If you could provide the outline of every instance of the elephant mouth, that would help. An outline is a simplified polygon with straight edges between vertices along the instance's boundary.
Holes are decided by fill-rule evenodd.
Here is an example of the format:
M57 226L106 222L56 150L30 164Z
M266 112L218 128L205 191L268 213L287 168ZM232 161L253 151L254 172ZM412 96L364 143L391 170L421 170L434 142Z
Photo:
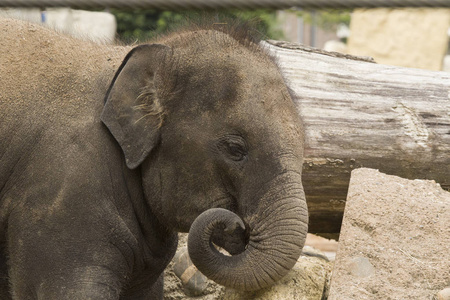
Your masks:
M252 291L267 287L287 274L297 261L301 253L306 238L308 219L307 207L299 172L290 172L278 179L272 184L275 188L262 191L258 199L259 206L252 210L247 206L243 205L237 209L239 213L223 208L212 208L203 212L194 220L189 231L188 242L189 256L197 268L206 276L220 284L239 290ZM217 251L213 243L229 252L230 256L226 256Z
M231 255L235 255L244 252L248 245L250 237L250 230L248 225L244 222L245 226L245 230L239 226L233 229L226 229L224 225L215 227L213 231L211 237L211 242L215 245L220 247L227 251Z
M239 254L245 251L249 242L250 238L250 228L247 222L242 218L245 228L241 228L240 226L236 226L236 228L228 228L226 229L224 224L221 224L215 227L212 231L211 237L211 241L214 245L219 247L225 250L228 254L233 255ZM218 202L222 202L224 198L227 204L223 206L219 204L219 207L227 207L226 209L238 215L238 200L234 193L231 192L232 189L229 188L230 184L226 185L224 183L225 189L224 187L225 192L224 193L225 197L221 198Z

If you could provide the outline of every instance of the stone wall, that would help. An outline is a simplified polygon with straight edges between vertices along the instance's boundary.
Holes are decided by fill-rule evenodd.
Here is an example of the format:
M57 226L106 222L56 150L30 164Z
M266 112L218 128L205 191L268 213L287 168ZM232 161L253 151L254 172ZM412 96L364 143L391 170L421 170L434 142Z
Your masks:
M450 9L413 8L403 9L380 9L355 10L352 16L350 27L351 32L347 50L348 54L373 57L377 63L433 70L442 70L444 56L447 51L449 38L447 32L450 26Z

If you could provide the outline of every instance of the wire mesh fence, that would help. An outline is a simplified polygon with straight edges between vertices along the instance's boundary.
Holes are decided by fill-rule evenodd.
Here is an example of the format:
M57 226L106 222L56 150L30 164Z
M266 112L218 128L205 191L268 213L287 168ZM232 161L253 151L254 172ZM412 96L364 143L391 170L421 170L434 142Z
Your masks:
M295 7L307 9L326 8L335 9L356 8L395 7L450 7L450 0L0 0L0 7L56 7L89 8L102 8L106 7L113 8L134 8L157 9L173 10L192 9L228 9L232 8L245 9L267 8L280 9Z

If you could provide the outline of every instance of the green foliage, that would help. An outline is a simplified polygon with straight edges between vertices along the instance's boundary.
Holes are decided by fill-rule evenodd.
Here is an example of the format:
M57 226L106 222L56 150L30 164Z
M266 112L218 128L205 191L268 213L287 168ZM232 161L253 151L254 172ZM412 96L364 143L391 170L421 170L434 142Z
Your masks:
M309 11L303 10L299 11L294 9L293 12L302 17L305 22L310 24L314 22L318 26L326 30L335 30L339 24L344 24L349 25L351 17L351 10L323 10L313 11Z
M128 42L134 42L146 40L152 38L155 33L157 26L157 21L161 13L153 10L142 10L138 9L130 11L130 10L123 11L114 9L110 11L115 15L117 22L117 31L119 39Z
M272 10L264 9L260 9L256 10L247 10L249 11L235 10L225 11L224 15L232 19L235 19L247 22L251 22L262 37L264 39L283 39L284 37L282 30L279 27L277 20L276 11Z
M144 10L140 9L123 11L114 9L110 11L115 15L117 22L117 30L119 39L128 43L143 42L181 26L190 20L197 20L210 19L219 21L224 18L228 20L237 20L245 22L249 22L254 25L261 36L266 39L283 39L282 31L278 29L275 11L262 9L249 11L231 10L222 11L218 12L202 13L191 11L176 12L168 11Z

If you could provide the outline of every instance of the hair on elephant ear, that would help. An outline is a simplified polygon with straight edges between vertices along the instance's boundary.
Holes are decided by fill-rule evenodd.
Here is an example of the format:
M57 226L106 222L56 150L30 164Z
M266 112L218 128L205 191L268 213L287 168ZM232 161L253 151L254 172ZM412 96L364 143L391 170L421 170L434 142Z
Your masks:
M136 110L140 110L143 116L135 122L137 123L148 117L148 118L155 119L155 121L158 121L157 128L158 130L162 126L164 111L161 103L158 97L156 92L154 83L150 83L152 84L145 86L137 99L137 104L133 108Z
M130 169L134 169L141 164L158 142L160 133L159 129L162 123L163 109L157 95L157 90L155 84L155 77L160 65L167 53L171 52L171 48L160 44L150 44L136 47L129 52L116 73L106 96L106 102L102 112L101 119L108 128L121 147L125 156L125 160L127 165Z

